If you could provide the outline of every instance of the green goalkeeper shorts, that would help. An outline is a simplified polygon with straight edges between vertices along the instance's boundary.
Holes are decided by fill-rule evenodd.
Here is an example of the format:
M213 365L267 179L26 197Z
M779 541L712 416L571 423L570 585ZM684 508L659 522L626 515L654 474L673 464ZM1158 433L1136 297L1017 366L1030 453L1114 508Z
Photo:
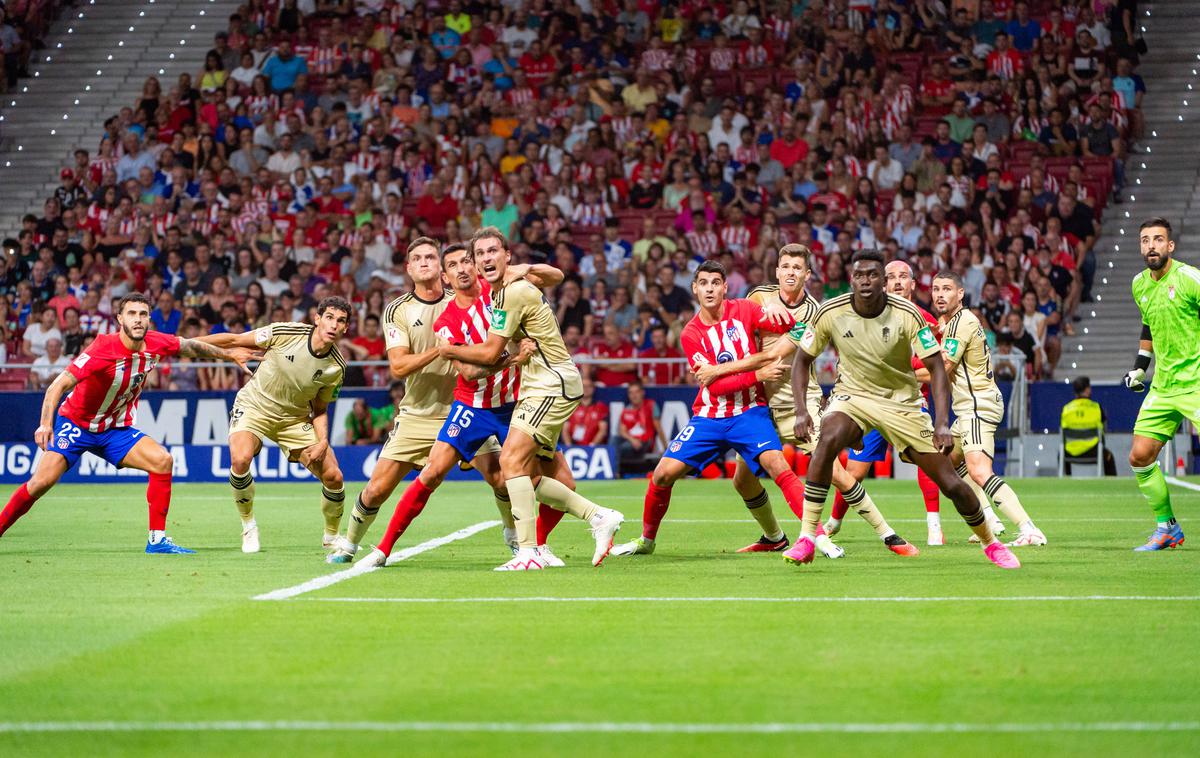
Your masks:
M1183 420L1188 419L1200 428L1200 392L1193 392L1185 394L1168 396L1159 395L1152 388L1146 396L1141 406L1135 423L1134 435L1166 442L1173 437Z

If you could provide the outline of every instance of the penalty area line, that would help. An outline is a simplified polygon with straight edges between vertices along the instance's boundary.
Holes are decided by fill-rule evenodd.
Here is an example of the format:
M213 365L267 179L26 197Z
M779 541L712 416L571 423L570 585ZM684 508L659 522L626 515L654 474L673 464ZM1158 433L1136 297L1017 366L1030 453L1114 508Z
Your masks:
M579 597L530 596L508 597L333 597L309 598L313 601L349 603L468 604L507 603L776 603L957 603L976 602L987 603L1022 602L1026 603L1041 602L1199 602L1200 595L1160 596L1120 595L1048 596L897 596L893 597L853 596L770 597L702 596L691 597L601 596Z
M276 590L255 596L251 599L262 601L273 601L284 600L317 590L325 588L349 579L378 570L378 566L368 566L361 562L348 569L316 577L300 584ZM394 552L387 561L388 566L453 542L468 538L479 532L501 525L501 521L491 520L472 525L443 536Z
M193 721L161 722L133 721L66 721L0 722L0 733L70 733L163 732L407 732L557 734L565 733L648 734L959 734L1087 732L1200 732L1200 721L1050 722L886 722L800 723L778 722L737 723L663 722L531 722L403 721L391 722L369 721L343 721L258 720L254 721Z
M1166 476L1165 480L1170 484L1196 491L1200 491L1200 485L1192 482L1185 481L1173 476Z

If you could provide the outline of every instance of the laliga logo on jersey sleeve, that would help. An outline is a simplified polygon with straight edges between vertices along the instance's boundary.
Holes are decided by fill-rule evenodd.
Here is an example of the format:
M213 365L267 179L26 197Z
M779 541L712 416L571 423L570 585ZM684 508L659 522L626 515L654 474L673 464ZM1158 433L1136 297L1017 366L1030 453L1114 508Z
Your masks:
M1175 297L1175 289L1173 285L1168 285L1168 296L1172 301Z
M717 360L719 364L724 363L731 362L734 360L734 356L731 352L727 351L721 351L717 356Z

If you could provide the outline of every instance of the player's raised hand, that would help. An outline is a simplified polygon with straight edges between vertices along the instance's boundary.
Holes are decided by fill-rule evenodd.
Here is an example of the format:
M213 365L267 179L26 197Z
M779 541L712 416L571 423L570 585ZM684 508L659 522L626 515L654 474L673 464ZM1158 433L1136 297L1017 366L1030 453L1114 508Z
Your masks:
M329 442L324 440L311 445L302 451L298 458L298 462L307 468L323 460L329 449Z
M797 411L793 430L796 437L799 442L806 442L810 441L813 430L813 425L811 417L805 410Z
M780 358L776 358L773 362L757 370L755 374L757 380L763 382L774 382L780 380L784 375L786 371L790 372L790 364L785 365L784 361Z
M45 425L41 425L35 430L34 439L36 444L41 450L46 451L53 435L52 427Z
M509 265L506 270L502 283L504 287L511 283L526 276L530 271L532 267L528 264L518 264L514 265Z
M769 323L779 326L784 326L792 322L792 317L784 307L777 303L769 303L763 307L763 314Z
M1124 386L1138 393L1145 391L1145 370L1138 368L1128 372L1123 379Z
M932 442L936 449L942 454L947 455L953 450L953 436L949 427L943 424L940 424L935 426Z
M261 351L254 350L249 348L237 347L228 349L230 360L237 364L246 375L253 375L252 371L247 364L251 361L261 361L264 355Z

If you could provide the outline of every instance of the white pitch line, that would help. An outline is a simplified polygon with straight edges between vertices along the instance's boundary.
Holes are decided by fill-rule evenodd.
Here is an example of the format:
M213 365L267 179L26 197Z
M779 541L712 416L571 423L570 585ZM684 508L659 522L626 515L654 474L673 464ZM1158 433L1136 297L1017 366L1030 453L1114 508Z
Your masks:
M380 568L360 562L345 570L320 576L297 585L276 590L253 597L253 600L275 601L283 600L323 588L376 570ZM386 562L389 566L395 563L453 542L467 538L481 531L501 525L500 521L492 520L475 524L445 535L393 553Z
M1181 480L1173 476L1166 476L1165 478L1168 483L1188 489L1196 491L1200 491L1200 484L1198 484Z
M951 603L978 602L984 603L1053 602L1199 602L1200 595L1160 596L1125 595L1092 595L1088 596L951 596L841 597L837 596L783 597L677 596L671 597L620 596L563 597L547 596L483 597L388 597L310 598L314 601L348 603L464 604L505 603L783 603Z
M1148 519L1131 517L1095 518L1085 516L1073 518L1059 517L1037 518L1038 523L1106 523L1110 522L1119 523L1145 523ZM663 524L686 524L757 523L752 519L681 519L665 518ZM927 519L905 518L888 519L889 523L927 523ZM635 519L629 519L626 523L633 523Z
M1200 732L1200 721L1050 722L850 722L814 723L792 722L725 723L679 722L533 722L345 721L259 720L255 721L191 721L159 722L135 721L62 721L0 722L0 733L223 732L408 732L558 734L571 733L616 734L785 734L946 734L1035 733Z

